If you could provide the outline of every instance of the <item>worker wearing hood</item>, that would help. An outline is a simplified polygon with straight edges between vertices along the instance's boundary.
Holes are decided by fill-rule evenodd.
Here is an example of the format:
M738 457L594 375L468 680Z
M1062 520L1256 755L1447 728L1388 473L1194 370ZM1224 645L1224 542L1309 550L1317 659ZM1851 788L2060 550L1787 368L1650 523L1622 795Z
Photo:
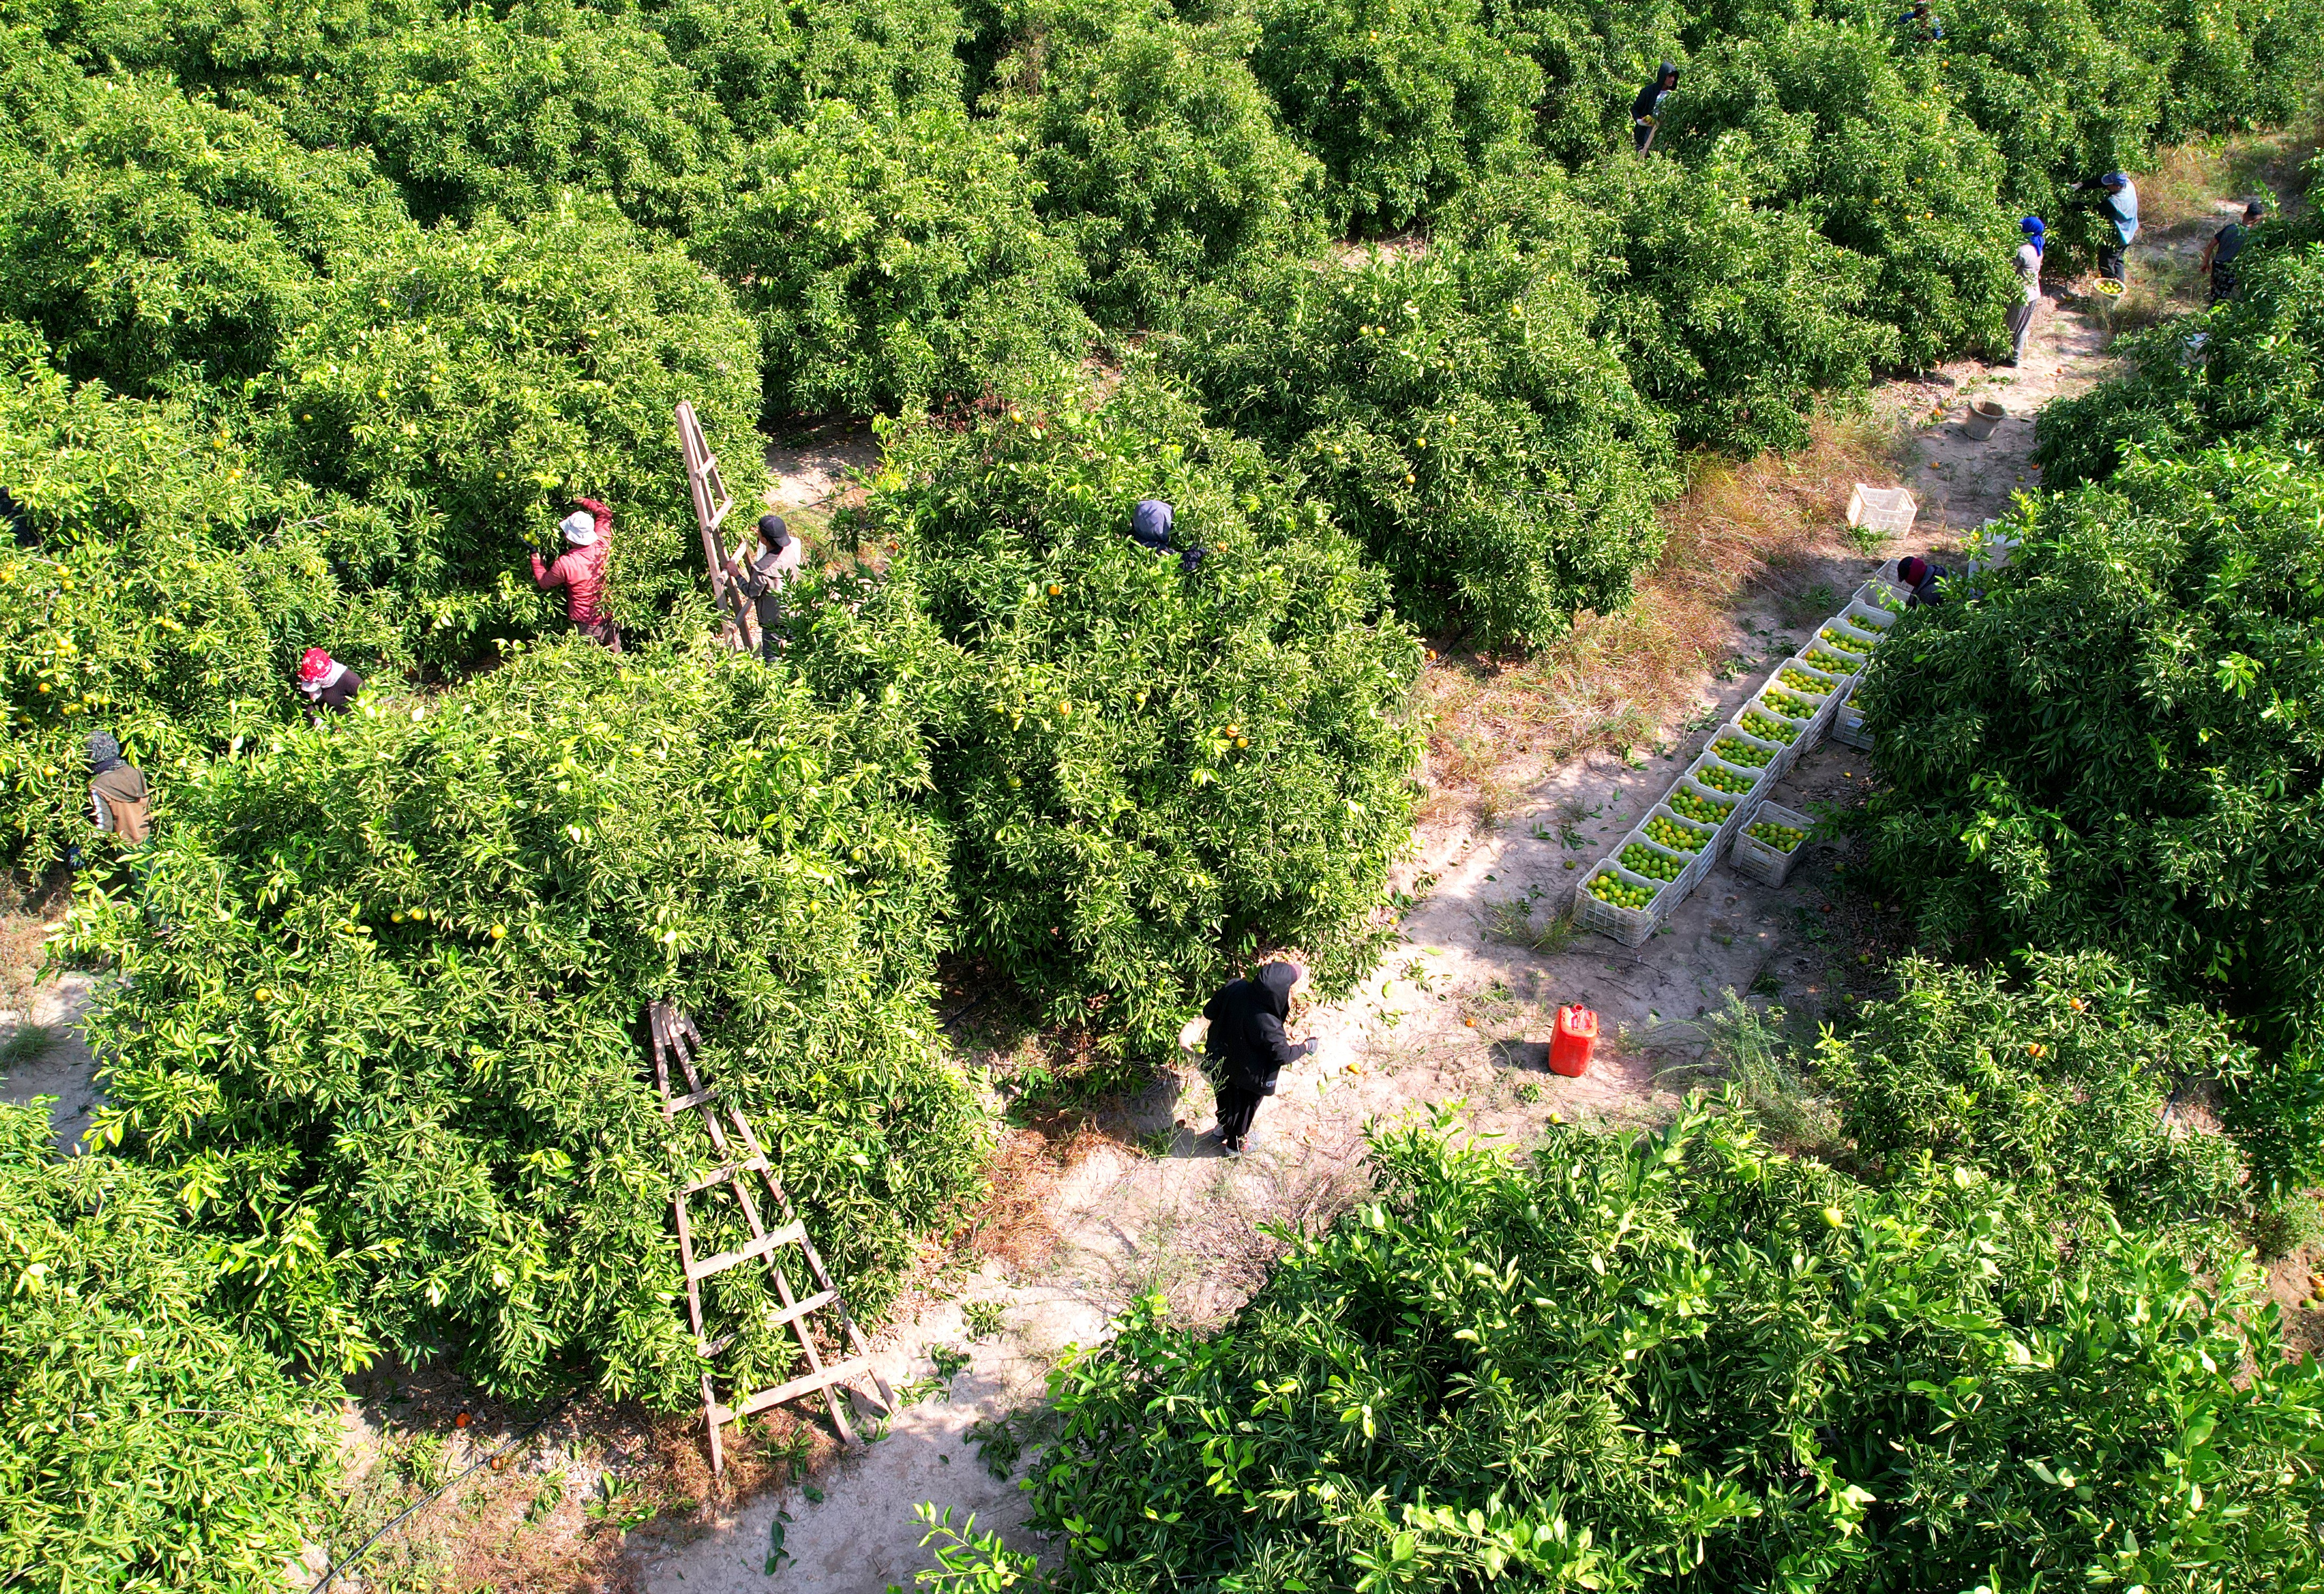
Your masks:
M1655 77L1641 90L1633 104L1634 142L1636 150L1642 154L1649 148L1655 134L1663 103L1676 86L1680 70L1674 64L1664 60L1659 65Z
M1220 990L1203 1009L1209 1023L1206 1051L1217 1099L1219 1135L1229 1154L1241 1152L1261 1098L1275 1093L1282 1068L1315 1049L1313 1040L1296 1047L1289 1041L1286 1027L1293 998L1307 981L1306 970L1290 962L1273 962L1262 967L1255 978L1234 980Z
M91 795L96 829L117 835L124 844L134 845L145 839L150 829L150 792L145 776L124 760L116 738L109 733L97 730L88 737Z

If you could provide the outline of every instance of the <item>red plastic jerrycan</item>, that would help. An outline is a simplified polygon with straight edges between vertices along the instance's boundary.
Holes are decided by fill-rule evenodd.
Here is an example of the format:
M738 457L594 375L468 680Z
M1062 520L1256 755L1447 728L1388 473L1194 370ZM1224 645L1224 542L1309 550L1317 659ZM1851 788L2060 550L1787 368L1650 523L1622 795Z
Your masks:
M1591 1061L1599 1027L1596 1013L1575 1004L1558 1008L1547 1065L1555 1073L1571 1078L1584 1075Z

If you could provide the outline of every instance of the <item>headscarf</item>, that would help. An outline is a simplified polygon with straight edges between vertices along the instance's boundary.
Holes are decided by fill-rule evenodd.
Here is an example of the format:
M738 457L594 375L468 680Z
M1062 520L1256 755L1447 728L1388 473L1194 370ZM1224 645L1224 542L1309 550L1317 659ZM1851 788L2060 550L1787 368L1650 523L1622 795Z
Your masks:
M1660 88L1668 79L1668 87L1674 88L1679 70L1674 64L1665 60L1660 62L1656 75L1655 83Z
M1169 549L1170 535L1175 521L1175 511L1169 502L1149 498L1139 502L1133 509L1130 535L1140 545L1156 551L1166 551Z
M124 762L117 741L111 734L102 731L89 733L87 743L90 765L90 774L94 777L123 765Z
M2036 249L2037 255L2045 253L2046 237L2044 224L2039 216L2026 216L2021 219L2021 228Z
M318 699L322 692L338 681L346 672L346 666L332 660L326 651L318 647L310 647L302 655L297 674L299 688L311 699Z
M790 544L791 535L784 519L779 514L769 513L761 516L757 524L761 541L779 553Z
M2264 200L2255 199L2247 203L2244 212L2246 222L2255 223L2267 214L2268 207Z
M595 516L587 511L576 509L560 523L560 530L567 542L578 547L586 547L596 542L598 534Z
M1917 588L1927 579L1930 570L1928 562L1917 557L1904 559L1899 565L1898 573L1901 580L1909 588Z

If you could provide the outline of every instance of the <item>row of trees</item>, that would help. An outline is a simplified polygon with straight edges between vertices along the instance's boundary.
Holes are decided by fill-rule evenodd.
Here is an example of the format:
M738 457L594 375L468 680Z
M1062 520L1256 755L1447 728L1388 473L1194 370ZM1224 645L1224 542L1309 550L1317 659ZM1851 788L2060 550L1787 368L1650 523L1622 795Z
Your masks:
M1441 1119L1376 1136L1377 1198L1294 1250L1225 1330L1206 1337L1168 1324L1156 1298L1050 1377L1061 1426L1028 1479L1035 1524L1066 1545L1050 1569L931 1512L945 1585L1056 1589L1439 1588L1470 1582L1542 1589L2145 1587L2250 1591L2316 1588L2324 1379L2312 1355L2292 1359L2252 1246L2310 1238L2324 1154L2316 916L2324 517L2313 327L2324 246L2302 221L2245 258L2243 298L2135 340L2126 375L2043 412L2041 446L2056 478L1999 528L2015 553L1899 621L1860 690L1884 785L1858 816L1879 895L1903 904L1945 960L1912 955L1891 970L1899 995L1840 1016L1805 1050L1738 1005L1724 1024L1738 1089L1653 1136L1553 1130L1522 1166ZM2218 1107L2225 1132L2195 1127L2174 1108Z
M395 1L281 12L57 0L10 14L0 51L0 482L23 514L0 562L0 826L27 867L89 848L80 739L103 724L157 780L161 827L138 885L78 908L60 948L128 974L94 1025L109 1066L102 1152L55 1180L22 1147L0 1293L78 1348L0 1375L12 1432L42 1434L32 1469L0 1469L1 1578L56 1588L102 1564L177 1586L231 1587L290 1537L318 1442L294 1423L198 1429L199 1486L75 1515L93 1465L143 1478L187 1411L282 1412L279 1356L321 1377L380 1354L446 1355L512 1397L586 1382L680 1404L699 1365L671 1310L663 1203L708 1154L652 1110L634 1022L650 995L686 1002L783 1149L783 1174L863 1305L876 1310L915 1244L974 1192L986 1119L927 1021L935 959L956 950L1122 1052L1158 1047L1199 992L1260 945L1299 943L1330 984L1353 977L1388 931L1387 864L1408 836L1419 622L1513 648L1625 600L1688 449L1785 446L1828 394L1998 337L2014 213L2164 135L2278 116L2319 47L2310 7L1969 6L1933 51L1876 16L1808 6L1436 8L1318 0L1209 7L675 3L622 11L538 0L488 13ZM888 461L854 526L884 569L809 577L786 666L712 657L668 416L687 397L730 459L770 413L891 411ZM645 646L623 658L566 644L522 558L576 491L616 503L613 613ZM372 679L365 710L321 732L300 724L289 668L320 643ZM787 1354L737 1274L715 1293L743 1376L778 1376ZM1665 54L1687 67L1650 160L1621 150L1628 97ZM1128 505L1170 497L1196 569L1127 543ZM70 1461L100 1385L147 1449ZM179 1326L147 1352L124 1344L140 1293ZM91 1262L137 1212L142 1273ZM1416 226L1426 247L1344 248Z

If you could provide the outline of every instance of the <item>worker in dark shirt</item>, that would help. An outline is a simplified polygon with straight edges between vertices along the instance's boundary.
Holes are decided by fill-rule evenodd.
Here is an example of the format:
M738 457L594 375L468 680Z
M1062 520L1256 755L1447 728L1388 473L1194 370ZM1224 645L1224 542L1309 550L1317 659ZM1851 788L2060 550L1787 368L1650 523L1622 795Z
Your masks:
M1648 150L1655 134L1663 103L1678 83L1679 69L1668 60L1660 62L1655 78L1643 88L1634 101L1632 109L1635 149L1641 154Z
M300 690L310 700L309 718L319 724L325 714L344 715L363 686L363 679L345 665L335 662L324 648L310 647L303 653L297 674Z
M2267 213L2265 202L2255 199L2246 205L2241 222L2230 222L2212 237L2206 246L2201 263L2210 283L2209 303L2215 306L2234 296L2239 284L2232 264L2248 243L2250 229L2258 226Z
M1906 607L1938 607L1944 601L1939 583L1950 578L1952 572L1947 568L1917 557L1911 557L1901 561L1898 570L1899 579L1910 593Z
M1215 1089L1220 1138L1229 1154L1240 1154L1260 1102L1276 1092L1282 1070L1316 1049L1314 1040L1294 1044L1286 1032L1293 1001L1307 984L1307 972L1296 963L1270 962L1252 978L1233 980L1213 996L1203 1011L1209 1026L1205 1042L1207 1068Z

